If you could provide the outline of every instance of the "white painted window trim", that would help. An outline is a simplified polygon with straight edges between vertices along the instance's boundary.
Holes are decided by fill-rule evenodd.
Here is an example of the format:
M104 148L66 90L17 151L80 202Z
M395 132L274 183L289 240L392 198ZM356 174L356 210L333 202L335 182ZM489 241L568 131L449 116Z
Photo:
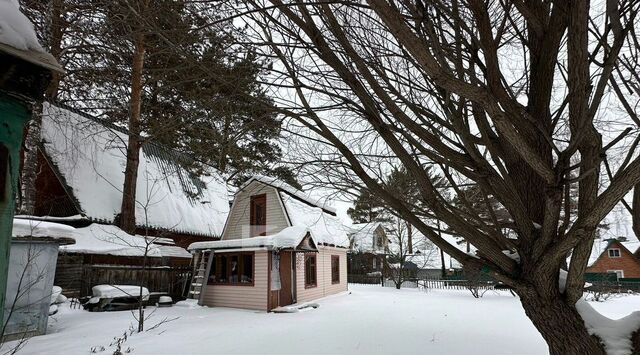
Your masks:
M609 259L610 258L621 258L621 252L620 248L609 248L607 251ZM613 251L616 250L618 251L618 255L617 256L613 256L611 255L611 251Z

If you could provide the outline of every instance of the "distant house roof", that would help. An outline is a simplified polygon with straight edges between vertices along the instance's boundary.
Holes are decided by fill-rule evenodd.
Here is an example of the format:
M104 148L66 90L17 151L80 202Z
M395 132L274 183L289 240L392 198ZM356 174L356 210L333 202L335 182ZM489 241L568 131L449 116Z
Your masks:
M384 253L386 247L374 244L376 230L383 229L381 222L370 222L366 223L354 224L349 227L349 236L351 245L350 249L355 252L376 253Z
M612 210L602 221L598 229L599 238L595 238L589 259L588 266L592 266L596 261L608 248L610 244L616 241L622 245L637 256L640 256L640 243L633 230L633 224L631 216L622 203L618 203Z
M442 261L440 249L419 232L414 231L413 238L413 254L407 255L405 261L414 264L417 269L440 269L442 266ZM461 263L451 257L448 253L444 252L444 263L446 269L458 269L462 267ZM466 252L466 243L460 244L456 238L450 235L443 234L442 237L444 239L450 244L464 252ZM390 250L397 255L399 252L398 241L391 238ZM405 251L407 247L405 244Z
M75 201L80 212L91 221L111 223L120 211L125 168L127 135L126 130L99 119L68 108L45 103L43 109L42 131L44 152L71 198ZM188 160L186 156L153 142L146 142L141 149L136 196L136 222L138 226L187 234L213 237L220 236L229 210L227 185L214 168L207 169L206 176L195 176L183 168Z
M588 264L589 267L593 266L598 259L610 248L612 247L614 248L620 245L629 250L630 253L637 257L640 250L640 243L638 240L626 241L622 241L614 239L602 239L600 238L595 240L593 245Z

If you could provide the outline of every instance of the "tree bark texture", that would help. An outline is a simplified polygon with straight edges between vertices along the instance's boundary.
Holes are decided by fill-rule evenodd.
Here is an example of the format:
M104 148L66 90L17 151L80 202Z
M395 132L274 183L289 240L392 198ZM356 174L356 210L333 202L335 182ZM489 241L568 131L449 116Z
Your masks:
M143 84L143 73L145 53L145 39L143 33L138 33L134 35L134 51L132 67L129 127L129 131L124 184L120 218L119 220L121 229L130 234L135 233L136 223L136 193L141 143L140 134L141 107Z

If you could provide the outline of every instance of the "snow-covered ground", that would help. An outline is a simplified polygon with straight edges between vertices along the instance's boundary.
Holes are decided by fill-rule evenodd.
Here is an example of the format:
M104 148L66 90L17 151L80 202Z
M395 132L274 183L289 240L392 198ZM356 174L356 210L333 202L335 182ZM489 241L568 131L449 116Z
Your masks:
M132 348L132 354L305 354L385 354L488 354L546 354L547 348L542 338L526 317L518 299L507 293L486 293L482 299L474 299L468 291L436 290L427 292L413 289L398 290L373 286L350 286L350 294L334 295L319 301L320 307L297 313L283 314L270 314L245 310L218 308L190 308L184 307L158 308L147 324L147 329L164 319L175 319L143 334L134 334L123 344L123 349ZM108 346L114 338L127 330L134 321L130 312L91 313L62 306L60 312L50 319L49 334L30 339L19 354L91 354L92 347L97 354L113 354L113 347ZM620 318L640 308L640 296L622 296L600 303L591 303L596 309L611 318ZM13 344L5 344L1 351L5 351Z

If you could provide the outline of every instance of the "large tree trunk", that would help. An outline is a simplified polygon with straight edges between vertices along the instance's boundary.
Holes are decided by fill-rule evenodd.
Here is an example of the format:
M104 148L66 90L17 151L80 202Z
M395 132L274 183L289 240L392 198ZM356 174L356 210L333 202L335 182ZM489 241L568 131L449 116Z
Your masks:
M142 95L142 73L144 65L145 49L144 36L141 32L134 35L134 43L135 47L134 51L132 67L131 90L129 126L129 133L127 151L127 158L125 172L121 210L119 223L121 228L125 231L132 234L135 232L136 222L135 212L137 179L138 175L139 157L141 144L140 133L141 103Z
M589 334L581 317L574 305L568 303L561 295L555 296L542 296L535 290L544 288L529 287L527 288L516 288L516 292L520 297L521 302L526 314L541 334L549 347L550 355L604 355L605 351L597 338Z

